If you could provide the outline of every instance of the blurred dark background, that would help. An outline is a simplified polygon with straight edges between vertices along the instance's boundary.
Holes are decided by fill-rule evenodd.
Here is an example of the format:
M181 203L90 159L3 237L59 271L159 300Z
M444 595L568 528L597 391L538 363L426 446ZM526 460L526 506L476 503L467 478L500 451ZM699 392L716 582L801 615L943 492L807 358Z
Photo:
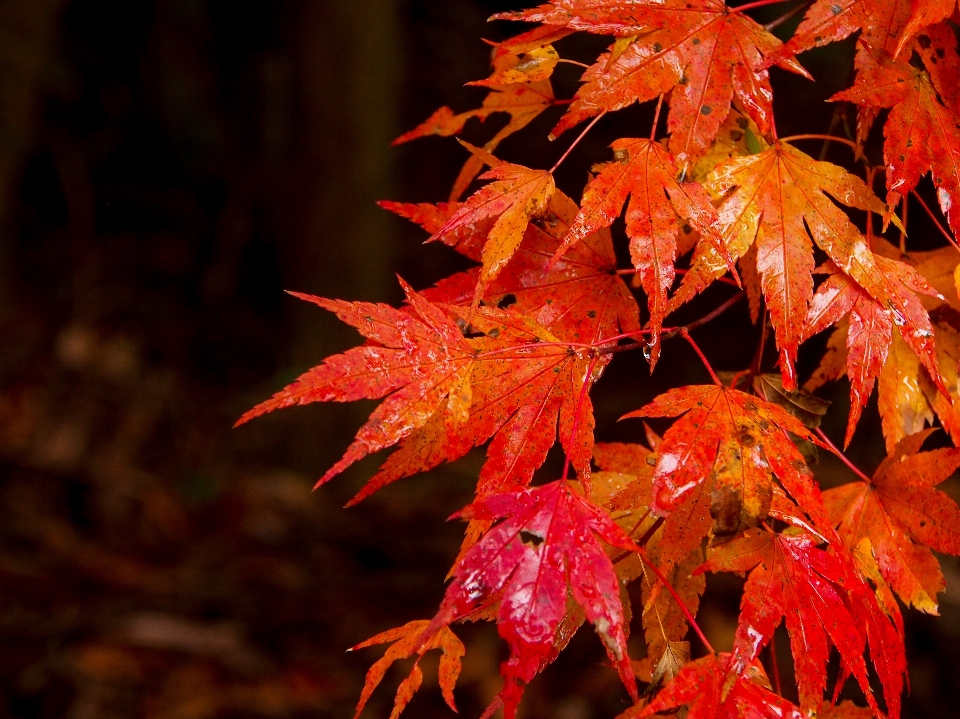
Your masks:
M519 5L489 0L3 0L0 11L0 718L350 717L366 671L380 650L344 654L346 648L382 630L433 615L460 538L460 527L444 518L467 502L483 453L390 487L352 510L340 509L382 458L366 461L314 494L311 484L340 455L374 403L294 409L231 431L235 418L323 357L355 344L355 334L321 311L283 295L284 288L349 299L399 301L395 272L422 288L464 265L447 247L421 247L424 233L376 208L375 199L443 200L465 154L454 141L432 138L391 150L388 142L445 103L460 111L479 105L484 91L462 83L486 76L488 49L479 38L501 39L519 28L484 22L491 13ZM622 712L627 700L591 631L583 631L553 669L529 688L524 716L595 719ZM942 618L909 616L912 692L906 716L952 715L960 658L960 573L949 558ZM598 388L598 433L605 439L639 439L639 427L614 426L616 418L668 386L704 378L680 346L651 382L641 361L616 362ZM807 108L845 84L852 45L845 43L806 57L818 85L776 74L781 116L814 123ZM493 626L462 628L468 651L457 695L462 716L477 717L499 688L497 667L504 654ZM634 108L603 122L561 170L560 185L577 197L591 162L606 159L610 140L648 126L649 108ZM702 333L734 370L748 363L756 340L742 307ZM502 156L536 166L552 163L569 140L552 145L544 138L557 115L548 113L520 138L503 143ZM722 646L737 616L736 580L712 581L717 590L704 611L704 625ZM428 657L425 687L407 710L410 717L446 716ZM366 715L386 717L407 663L389 673ZM571 96L579 70L561 65L556 94ZM572 38L562 54L590 53L603 45L594 38ZM871 471L883 448L862 445L855 449ZM481 141L492 134L493 121L468 127L467 137ZM840 387L835 428L842 427L846 388ZM815 117L825 132L831 107ZM691 312L717 304L717 293Z

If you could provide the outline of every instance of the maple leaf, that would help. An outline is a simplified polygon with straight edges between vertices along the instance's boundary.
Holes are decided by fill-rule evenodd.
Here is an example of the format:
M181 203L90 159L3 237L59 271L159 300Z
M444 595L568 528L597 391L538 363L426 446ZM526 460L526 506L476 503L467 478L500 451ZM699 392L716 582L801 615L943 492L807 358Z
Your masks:
M659 335L667 304L667 294L675 279L674 263L677 256L678 216L686 220L722 256L727 256L719 231L717 214L709 198L698 183L681 183L676 180L677 170L672 157L657 143L644 139L623 138L612 144L616 161L607 165L587 186L577 215L555 256L559 257L586 236L610 226L619 215L627 197L631 197L626 214L626 228L630 241L631 257L648 298L651 333L649 344L651 372L655 365L660 351ZM731 271L736 272L728 259Z
M386 396L341 459L319 479L318 487L366 455L402 442L399 448L351 502L355 503L394 480L463 456L469 449L494 437L491 454L498 468L485 480L498 487L507 482L525 485L544 460L557 435L558 422L563 443L576 470L588 473L594 423L589 398L582 389L597 378L587 370L596 363L584 352L571 349L533 321L513 313L483 307L471 320L480 336L465 338L457 321L405 285L410 312L370 303L350 303L298 295L336 313L340 319L358 328L370 342L329 359L241 417L238 424L275 409L321 401L349 401ZM581 410L580 422L575 422L578 405Z
M749 17L718 0L700 0L696 2L640 0L628 3L611 0L559 0L534 9L497 15L493 18L533 21L583 31L633 39L626 48L616 45L583 74L584 85L553 132L554 136L591 116L655 98L671 91L668 129L670 133L669 148L685 170L705 152L731 108L734 97L765 134L772 124L772 94L767 69L770 64L810 77L795 60L778 55L782 43Z
M725 242L731 258L741 258L755 243L757 266L780 353L780 364L784 387L791 391L797 387L794 363L813 293L814 243L827 253L836 266L891 312L904 337L928 369L940 388L943 384L936 366L932 327L928 315L914 294L913 275L905 282L900 267L883 262L868 247L861 233L833 201L882 215L886 207L860 179L833 164L815 160L782 141L757 154L730 160L716 169L707 179L705 188L722 201L718 210ZM697 294L726 271L725 262L706 244L700 244L688 272L670 303L670 311Z
M835 272L818 289L810 306L803 338L811 336L838 322L848 313L850 318L846 334L847 357L846 364L850 385L851 404L844 444L849 445L863 409L872 391L876 379L884 365L893 342L895 319L894 314L878 303L847 276ZM901 285L921 287L926 294L936 296L936 291L910 266L878 256L877 262L905 280ZM904 301L913 304L917 301L905 292ZM936 363L936 359L927 355L927 361Z
M702 540L710 529L709 492L696 491L664 519L657 519L649 509L656 454L639 444L601 443L594 446L594 463L604 471L591 476L591 486L595 488L600 483L618 487L619 491L609 497L599 498L617 522L632 537L646 537L646 549L650 558L659 568L692 615L696 614L700 597L705 589L705 579L700 575L693 576L693 570L703 562ZM679 644L688 631L686 616L673 597L634 553L614 564L618 575L625 583L642 576L644 597L642 619L647 644L648 658L652 660L667 657L673 646ZM651 445L659 448L660 440L647 427Z
M487 306L507 307L536 321L563 341L597 343L608 337L640 331L639 310L635 299L617 272L617 264L610 232L603 230L590 234L556 261L551 262L579 209L571 199L558 190L552 196L547 212L537 225L529 225L519 248L497 277L487 285L481 301ZM431 301L459 305L469 305L473 299L480 271L476 268L449 277L422 293ZM398 203L379 203L385 207L420 224L429 232L435 232L458 209L458 205L405 205ZM461 234L444 236L457 251L476 261L480 261L480 249L486 229L466 226Z
M659 450L654 474L651 506L656 513L666 515L678 508L694 490L709 492L711 513L717 534L731 534L743 524L753 526L767 517L773 493L773 477L777 478L788 492L806 509L817 526L830 527L818 489L803 457L788 436L788 432L813 442L818 441L803 424L780 407L743 392L718 385L694 385L671 390L626 417L682 417L666 432Z
M513 718L524 684L532 680L544 659L551 656L555 632L565 615L568 590L597 631L632 697L638 699L627 649L620 586L612 564L598 539L621 549L636 550L636 545L607 515L561 480L538 487L491 495L468 506L459 515L469 519L491 520L505 518L468 551L457 567L440 608L425 635L470 613L489 596L499 596L498 631L510 646L511 656L501 669L506 683L502 694L507 718Z
M555 52L550 44L570 33L558 28L538 28L494 47L492 58L494 74L485 81L471 83L487 87L491 90L479 108L458 114L448 107L441 107L419 126L395 139L392 144L397 145L427 136L436 135L447 137L459 134L471 117L483 121L495 113L508 113L511 119L482 147L487 152L494 152L503 140L525 127L555 102L549 77L555 64ZM471 154L456 179L450 194L450 201L458 200L483 167L483 160Z
M550 172L504 163L481 175L481 179L496 180L476 191L427 241L439 240L489 219L493 221L481 253L482 265L473 301L473 308L477 306L488 284L497 276L513 255L520 244L530 220L545 213L555 189L554 179Z
M912 8L912 13L903 30L895 51L893 55L898 57L909 41L919 32L928 28L952 16L955 21L960 19L960 14L956 0L913 0L910 4Z
M805 533L777 534L754 527L726 544L708 551L708 560L698 571L718 571L749 572L741 604L741 613L734 640L732 672L740 673L770 640L781 620L785 620L790 639L802 709L809 711L820 706L826 682L825 670L831 644L837 647L844 665L856 678L872 707L878 711L870 686L863 654L867 640L866 617L852 610L853 604L848 593L855 587L866 588L837 554L816 548L822 540ZM892 716L897 716L902 677L884 677L884 694ZM873 640L870 651L876 665L878 661Z
M422 642L422 636L430 620L417 620L381 633L353 647L349 651L391 642L384 656L372 665L367 673L364 686L353 719L358 719L371 695L394 662L418 654L410 675L399 685L390 719L397 719L422 683L422 671L419 667L419 659L427 651L440 648L442 652L439 663L439 681L444 700L450 708L456 711L453 694L453 690L461 669L461 659L465 653L464 645L448 627L444 626L430 636L427 642Z
M946 495L933 488L960 467L960 449L947 449L919 452L921 446L934 430L926 430L904 438L877 469L870 481L856 481L824 492L824 500L845 544L854 548L864 537L868 538L881 575L905 603L927 613L937 614L937 594L945 589L945 582L937 560L930 549L956 555L960 553L960 508Z
M764 717L782 719L800 719L805 716L797 707L770 690L769 683L758 664L754 663L746 667L739 666L734 655L727 653L710 655L686 664L650 703L637 710L629 709L625 716L631 719L641 719L655 715L675 713L680 707L688 706L687 719L740 719L744 717Z
M928 73L878 52L869 54L859 69L855 86L834 96L833 100L847 100L868 108L892 108L884 126L884 156L889 205L893 206L900 198L915 188L921 176L930 171L937 190L939 204L954 233L960 236L960 121L942 101ZM931 35L949 52L956 57L956 40L952 30L944 27L931 29L916 41L931 46ZM955 94L955 87L950 87L942 96L949 98Z
M848 423L848 441L855 417L859 414L859 401L868 398L870 385L866 383L875 373L875 361L882 361L878 383L879 407L888 453L905 436L918 432L937 415L955 443L960 441L960 413L953 404L958 395L958 362L960 358L959 310L948 305L938 292L942 290L952 295L954 267L958 264L956 251L951 247L933 251L904 254L882 238L874 237L873 247L882 265L900 274L906 285L917 289L921 303L929 310L935 338L935 358L946 393L930 377L926 366L903 339L894 319L894 329L888 345L883 344L886 334L877 323L885 323L883 309L872 315L877 336L869 345L869 352L862 357L859 352L848 362L849 327L843 319L828 340L828 352L805 386L810 390L847 372L851 379L851 417ZM857 291L851 285L835 296L836 284L822 286L811 306L809 319L813 323L818 316L816 328L826 327L831 314L835 317L842 314L842 308ZM857 302L857 311L874 312L861 297ZM868 341L871 336L865 329L856 336L856 342ZM853 391L862 379L865 383L855 400Z

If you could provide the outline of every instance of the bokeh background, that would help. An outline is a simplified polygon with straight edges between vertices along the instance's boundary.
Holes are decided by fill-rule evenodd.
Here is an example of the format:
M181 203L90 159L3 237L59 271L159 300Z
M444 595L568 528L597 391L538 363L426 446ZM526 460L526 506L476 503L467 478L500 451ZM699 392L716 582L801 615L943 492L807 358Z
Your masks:
M500 39L518 30L485 18L518 3L483 0L8 0L0 2L0 705L0 717L205 719L209 717L349 717L377 648L347 654L344 649L382 630L434 614L462 529L444 518L467 502L483 453L398 484L349 511L340 508L370 475L380 457L361 463L314 494L312 481L337 459L374 403L289 410L231 431L235 418L323 357L355 344L355 334L324 313L282 293L289 289L354 300L400 301L395 273L421 288L465 265L447 247L422 247L423 232L376 208L375 199L442 200L466 153L454 141L432 138L391 150L388 142L446 103L459 111L478 106L484 91L462 83L486 76L488 49L479 38ZM949 558L941 618L907 615L912 687L905 716L955 715L960 661L960 572ZM628 702L593 633L585 629L555 666L530 687L522 710L526 718L598 719L622 712ZM597 389L598 433L604 439L639 439L641 429L614 421L669 385L703 380L703 371L683 346L650 379L640 357L618 358ZM828 129L832 107L813 104L846 84L852 46L848 41L804 57L817 84L775 74L781 133ZM497 667L505 652L491 626L466 626L461 633L469 648L457 696L462 716L477 717L499 688ZM649 108L633 108L602 122L560 172L560 185L577 197L591 163L605 159L612 138L649 131ZM741 306L701 333L723 370L748 364L757 337ZM551 165L570 139L551 144L544 138L556 117L549 113L520 137L503 143L501 156L538 167ZM738 581L712 578L703 624L722 647L736 620ZM408 717L451 716L442 704L428 657L425 686L408 710ZM882 456L870 408L852 455L870 471ZM390 672L368 707L367 717L386 717L407 663ZM572 38L561 49L584 60L603 45L593 38ZM568 98L576 88L577 68L560 66L557 95ZM480 142L493 133L496 120L469 125L466 137ZM838 387L831 433L843 427L846 387ZM827 484L844 478L826 458L818 469ZM722 300L721 288L691 310L690 318Z

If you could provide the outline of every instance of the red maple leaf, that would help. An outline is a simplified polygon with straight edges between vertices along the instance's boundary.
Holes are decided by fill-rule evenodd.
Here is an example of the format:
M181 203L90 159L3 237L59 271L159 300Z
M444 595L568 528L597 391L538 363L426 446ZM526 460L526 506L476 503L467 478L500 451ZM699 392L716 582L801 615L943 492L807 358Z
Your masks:
M808 77L806 71L793 59L778 55L782 43L747 16L718 0L682 0L622 2L618 0L560 0L529 10L493 16L497 18L533 21L577 30L632 39L626 47L618 43L582 76L585 82L567 112L552 132L556 135L593 115L653 99L672 90L668 120L670 150L685 171L706 151L728 113L735 97L764 134L770 130L772 121L772 94L767 69L771 63Z
M552 658L556 631L567 612L568 591L595 628L633 699L638 697L626 645L626 631L619 583L614 568L599 539L614 547L636 551L636 544L601 510L572 489L567 482L558 481L543 486L488 496L466 507L459 516L484 521L505 518L468 551L457 566L444 600L425 637L473 611L490 597L499 597L498 630L510 646L511 655L501 668L506 683L502 694L507 718L512 719L526 683L538 672L542 664Z
M485 475L486 492L505 484L527 484L559 433L575 470L589 472L593 422L590 400L582 388L597 378L587 370L600 364L590 348L578 349L565 344L535 322L514 313L483 307L471 318L476 336L464 337L466 310L451 309L452 317L405 285L410 312L370 303L351 303L297 295L336 313L340 319L358 328L368 339L368 344L329 358L266 401L244 414L238 424L275 409L321 401L342 401L386 397L359 432L342 459L321 477L318 486L370 453L401 443L399 448L351 502L357 502L392 481L463 456L470 449L494 437L491 453L496 468Z
M667 295L675 279L674 263L677 255L678 217L685 219L722 257L726 257L730 269L736 274L719 233L718 217L709 197L697 182L681 183L675 179L678 173L672 157L658 144L649 140L622 138L613 144L616 161L605 166L586 188L579 211L555 256L559 257L585 237L611 225L618 216L627 198L631 197L626 214L626 230L630 240L631 257L648 298L651 333L649 340L651 371L655 365L660 351L659 335L667 305Z
M651 507L659 514L668 514L682 505L693 492L709 491L711 514L720 533L730 533L744 524L751 526L768 517L775 479L804 507L821 531L829 532L830 523L811 472L787 432L815 442L815 438L803 424L780 407L752 395L718 385L694 385L667 391L641 409L624 417L681 417L665 434L658 451L654 475Z
M372 665L367 673L363 689L353 719L358 719L370 697L393 663L417 653L418 657L408 677L399 685L390 719L397 719L421 684L423 675L419 665L419 660L425 652L434 649L442 649L442 654L439 661L438 679L444 699L450 708L456 711L453 694L453 689L461 670L461 659L465 652L464 645L448 627L444 627L431 635L429 641L422 643L421 638L430 620L416 620L399 627L382 632L351 648L350 651L386 643L391 643L384 656Z
M929 73L879 51L866 53L853 87L834 96L834 100L848 100L866 108L892 108L884 126L884 155L889 205L893 205L916 186L921 176L930 171L937 190L939 204L954 233L960 236L960 120L949 107L956 104L956 85L937 87ZM943 26L928 29L915 41L922 51L939 48L943 51L946 65L951 57L956 66L956 39L951 28ZM931 67L939 67L938 55L921 52ZM939 82L943 79L939 72L933 75Z
M845 544L854 548L865 538L869 539L873 557L882 576L905 603L930 614L937 614L937 594L946 587L938 561L930 549L956 555L960 554L960 506L934 487L960 467L960 449L953 448L919 452L921 445L935 430L931 429L906 437L880 465L869 482L857 481L824 492L824 500L839 529L839 533Z
M805 533L779 534L755 527L728 543L709 552L707 562L699 571L718 571L749 572L741 604L741 613L734 641L733 673L742 672L771 639L776 628L784 619L790 636L801 705L806 712L820 707L826 682L825 670L831 644L838 649L844 666L856 678L872 707L878 710L870 687L863 655L869 636L872 657L883 681L884 694L892 717L898 715L903 673L891 671L891 667L900 666L890 655L897 656L897 648L884 641L897 636L892 627L870 626L878 621L889 624L884 615L869 611L869 605L876 606L868 589L852 570L852 565L833 552L816 548L823 541ZM898 653L902 659L902 644Z
M846 365L850 384L851 405L844 445L849 445L863 408L870 396L876 379L886 361L893 339L894 326L902 324L894 312L880 304L846 275L834 273L820 286L811 303L803 338L809 337L837 323L848 314L850 318L846 335L847 355ZM901 262L878 256L875 262L888 279L890 287L899 288L903 306L910 308L911 315L917 317L927 314L908 287L930 296L939 297L937 293L915 269ZM937 359L931 343L925 343L920 347L924 354L919 356L925 367L937 366Z
M655 715L673 714L682 706L688 707L687 719L741 719L745 717L760 719L802 719L805 715L794 705L771 691L768 680L757 662L745 667L739 665L735 656L727 652L707 656L687 664L676 675L649 703L638 710L628 710L625 716L631 719L641 719Z

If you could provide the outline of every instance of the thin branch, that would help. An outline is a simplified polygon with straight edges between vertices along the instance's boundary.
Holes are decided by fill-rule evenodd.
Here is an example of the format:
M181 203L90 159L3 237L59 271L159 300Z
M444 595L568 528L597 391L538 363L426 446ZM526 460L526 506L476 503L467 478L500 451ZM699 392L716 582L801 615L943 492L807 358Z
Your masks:
M774 20L764 25L764 28L768 33L793 17L809 5L809 2L802 2L788 12Z
M758 0L755 2L749 3L738 7L730 8L730 12L739 13L757 8L780 3L788 1L789 0Z
M563 58L558 59L558 63L571 64L585 69L589 69L589 65L581 62L569 59Z
M869 484L872 480L851 462L832 442L822 429L818 428L814 431L831 451L836 456L858 477Z
M676 602L690 625L694 630L706 648L711 654L717 653L697 623L686 604L667 580L660 570L652 561L644 548L640 547L638 554L643 561L653 572L672 596Z
M775 633L771 637L768 646L771 666L774 682L774 686L776 691L779 696L783 697L783 693L779 666L775 642Z
M830 135L813 133L815 134L800 134L787 137L780 140L783 142L792 142L800 140L826 140L832 142L838 142L846 145L852 148L855 152L859 149L856 143L845 138Z
M722 304L706 315L682 327L665 329L661 336L664 339L670 338L706 324L725 312L742 299L747 294L743 291L740 291Z
M661 94L658 99L650 134L650 142L654 142L657 128L658 124L664 96L665 95Z
M713 369L706 357L698 345L690 335L686 328L682 328L680 334L691 346L700 358L714 383L719 386L723 386Z
M939 221L931 209L922 198L915 190L911 190L911 193L924 209L943 235L955 248L960 249L960 246L952 236L943 226Z
M552 174L557 170L560 165L567 157L583 138L597 123L600 119L604 117L607 111L603 111L593 119L581 133L567 149L553 167L548 171Z

